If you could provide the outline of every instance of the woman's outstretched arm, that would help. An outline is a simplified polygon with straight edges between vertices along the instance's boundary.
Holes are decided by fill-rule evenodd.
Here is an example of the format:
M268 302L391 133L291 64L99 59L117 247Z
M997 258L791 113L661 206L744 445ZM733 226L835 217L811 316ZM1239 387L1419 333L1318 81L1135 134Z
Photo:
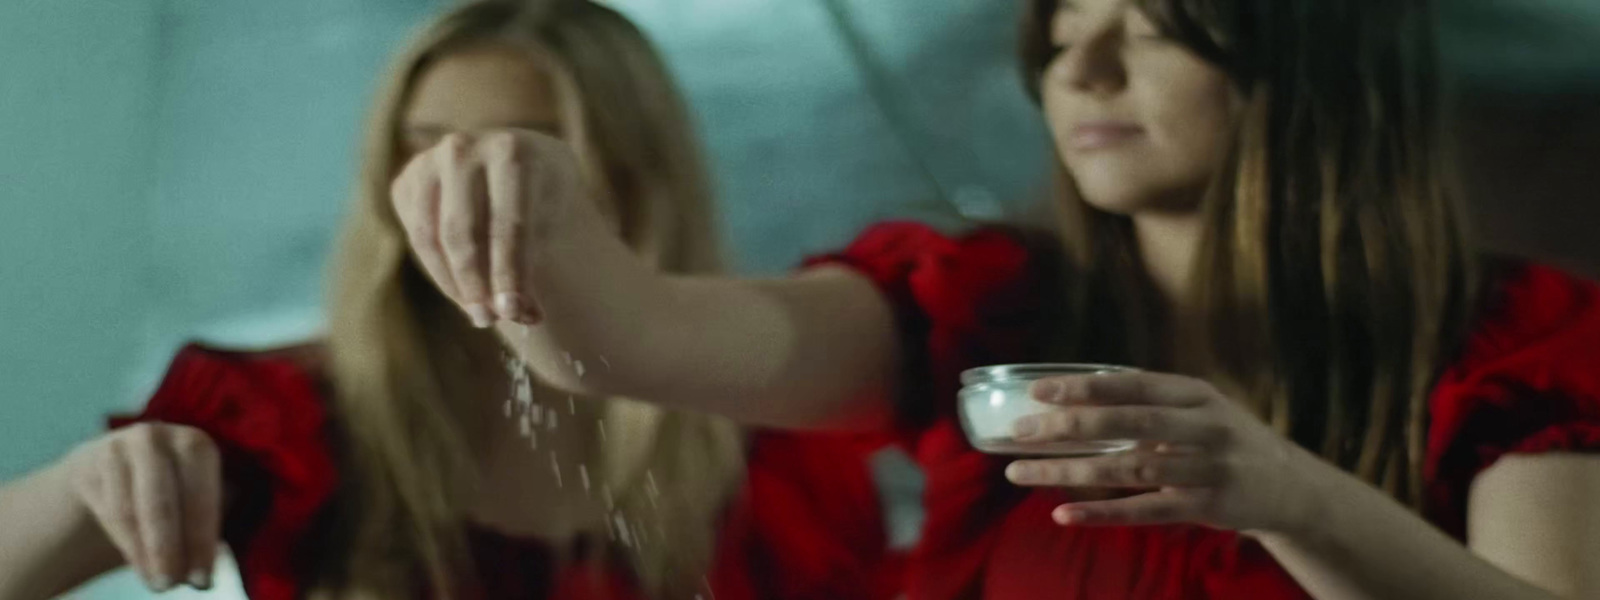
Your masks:
M897 342L892 310L868 280L843 269L826 269L790 279L765 281L663 275L624 245L601 217L570 152L561 141L534 132L502 131L472 136L453 135L413 158L394 183L393 205L407 231L413 256L443 292L480 326L495 325L536 373L552 384L578 393L637 397L677 407L722 414L752 424L792 427L845 427L884 420L897 373Z

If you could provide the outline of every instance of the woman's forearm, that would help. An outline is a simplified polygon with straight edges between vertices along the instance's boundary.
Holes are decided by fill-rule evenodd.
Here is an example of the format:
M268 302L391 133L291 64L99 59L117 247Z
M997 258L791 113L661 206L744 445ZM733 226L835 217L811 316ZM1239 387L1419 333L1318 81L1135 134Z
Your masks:
M1309 503L1299 531L1256 533L1263 545L1312 596L1321 600L1366 600L1370 599L1443 600L1557 600L1556 596L1519 579L1485 561L1395 501L1386 494L1329 466L1328 486Z
M103 534L87 508L78 500L64 467L57 464L0 487L0 529L5 532L0 538L0 600L39 600L56 596L122 563L120 556Z
M887 412L888 382L893 380L896 346L890 309L869 282L853 274L837 271L769 281L665 275L654 270L613 237L602 232L580 232L563 240L556 240L531 271L542 323L529 327L502 323L500 331L544 381L583 394L629 396L678 407L724 415L751 424L788 427L845 426L878 422Z

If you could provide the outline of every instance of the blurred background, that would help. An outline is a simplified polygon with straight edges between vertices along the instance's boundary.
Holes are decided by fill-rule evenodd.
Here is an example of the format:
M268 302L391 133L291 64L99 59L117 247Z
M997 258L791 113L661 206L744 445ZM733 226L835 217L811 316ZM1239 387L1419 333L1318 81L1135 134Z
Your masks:
M137 409L182 341L200 339L236 346L266 346L313 336L319 331L322 264L350 193L361 118L388 53L444 0L0 0L0 481L39 467L101 430L107 412ZM803 255L843 244L867 223L891 217L915 218L946 227L1022 215L1046 194L1051 157L1040 119L1021 93L1012 56L1017 0L613 0L657 41L692 101L717 179L725 235L741 273L780 274ZM1457 86L1459 110L1453 118L1478 231L1489 244L1600 277L1600 20L1595 0L1441 0L1446 64ZM142 598L132 576L112 575L80 593L85 598ZM913 495L917 477L887 457L883 469L886 494ZM900 514L894 522L902 542L915 533L915 514ZM209 598L241 598L227 578Z

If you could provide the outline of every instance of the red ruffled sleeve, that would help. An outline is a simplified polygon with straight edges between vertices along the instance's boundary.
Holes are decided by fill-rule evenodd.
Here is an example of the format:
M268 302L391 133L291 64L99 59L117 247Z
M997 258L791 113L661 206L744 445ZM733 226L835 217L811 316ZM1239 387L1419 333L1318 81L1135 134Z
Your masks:
M933 433L928 428L954 415L960 372L971 366L1010 361L1037 352L1036 326L1040 305L1038 269L1027 246L1013 232L998 228L983 229L958 237L947 236L927 226L910 222L893 222L874 225L843 251L806 260L806 267L837 265L849 267L872 281L894 309L902 342L905 378L897 407L903 436L910 447L937 451L941 440L923 439Z
M296 353L256 354L226 352L190 344L176 355L165 378L140 415L110 420L113 428L140 422L161 422L195 427L207 433L222 451L225 483L229 496L223 534L238 562L247 594L254 600L296 600L302 593L306 562L315 554L306 551L307 534L337 487L337 471L328 443L324 400L316 378Z
M1502 273L1479 321L1456 360L1438 379L1429 402L1432 416L1424 473L1428 514L1446 531L1464 540L1467 496L1473 479L1505 453L1600 452L1600 286L1543 266L1519 264Z
M844 265L870 279L894 308L902 341L904 374L899 400L900 438L927 475L923 504L927 514L921 537L908 563L907 592L914 598L954 598L969 595L998 529L993 521L1021 498L1022 491L1004 480L1002 460L973 451L954 416L961 372L970 367L1037 360L1040 351L1037 330L1044 298L1041 265L1019 235L993 227L953 237L917 223L893 222L873 226L841 253L808 260L807 266Z

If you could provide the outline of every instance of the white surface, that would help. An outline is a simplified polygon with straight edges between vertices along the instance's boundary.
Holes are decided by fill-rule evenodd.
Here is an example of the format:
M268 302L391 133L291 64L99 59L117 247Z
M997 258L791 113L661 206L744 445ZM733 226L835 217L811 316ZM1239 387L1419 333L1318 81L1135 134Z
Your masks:
M219 558L212 589L204 592L181 586L166 593L156 596L145 589L143 584L131 570L124 568L110 573L63 597L70 600L129 600L133 598L158 597L164 600L202 599L207 600L246 600L236 566L231 557L225 554Z

